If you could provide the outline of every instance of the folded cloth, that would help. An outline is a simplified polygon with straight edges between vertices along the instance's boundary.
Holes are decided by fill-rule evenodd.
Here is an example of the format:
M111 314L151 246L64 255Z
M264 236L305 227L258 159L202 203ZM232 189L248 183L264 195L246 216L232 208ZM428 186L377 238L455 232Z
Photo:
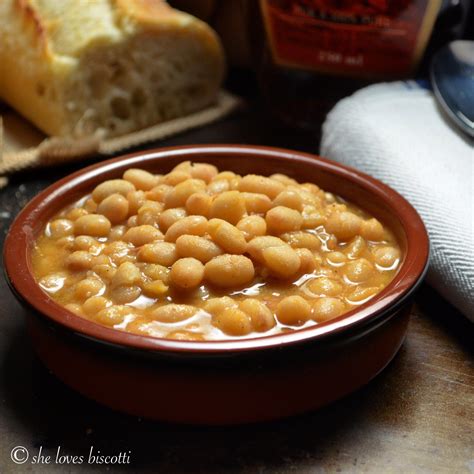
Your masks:
M6 175L29 168L54 165L91 158L98 159L123 152L131 148L157 141L193 128L203 126L222 118L244 104L243 100L225 91L220 91L215 102L206 108L182 117L175 118L143 129L120 136L111 138L103 138L99 136L94 136L78 139L70 137L46 137L28 121L13 110L0 106L0 188L8 183Z
M427 277L430 284L470 319L474 322L474 142L452 127L437 105L431 92L414 82L392 82L369 86L340 101L329 114L323 126L321 154L330 158L361 170L385 182L405 197L420 213L429 232L431 243L431 261Z

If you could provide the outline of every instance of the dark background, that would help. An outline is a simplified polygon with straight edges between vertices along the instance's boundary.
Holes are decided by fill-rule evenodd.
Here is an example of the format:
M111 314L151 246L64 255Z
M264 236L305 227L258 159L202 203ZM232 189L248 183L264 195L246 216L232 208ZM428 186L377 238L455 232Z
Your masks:
M247 473L370 472L380 473L419 472L474 473L474 385L472 324L425 284L417 294L407 338L398 355L385 371L365 387L353 394L319 411L277 422L239 427L212 428L174 425L152 422L114 412L82 397L65 386L46 370L34 354L24 326L24 312L8 289L5 279L0 276L0 473L92 471L170 473L243 472ZM233 72L227 86L235 92L245 94L249 100L248 106L218 123L187 132L153 145L166 146L202 143L242 143L278 146L313 152L318 150L319 137L314 134L292 130L274 120L256 97L254 78L247 73ZM10 223L28 200L54 181L86 165L82 163L21 173L11 177L9 185L0 191L0 240L1 246ZM62 454L87 456L91 446L103 454L116 455L123 451L130 455L130 466L55 465L15 465L10 458L10 451L17 446L25 446L33 457L42 446L44 455L54 456L60 445ZM434 37L431 48L459 36L461 29L467 37L474 38L474 9L471 4L470 16L465 14L462 26L448 17L439 28L441 40ZM468 6L471 2L463 0L463 5Z

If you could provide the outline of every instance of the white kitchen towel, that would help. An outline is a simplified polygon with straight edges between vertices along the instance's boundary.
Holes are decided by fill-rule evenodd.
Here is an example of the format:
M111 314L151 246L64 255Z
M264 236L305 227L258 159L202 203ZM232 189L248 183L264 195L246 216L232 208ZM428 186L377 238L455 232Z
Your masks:
M431 260L428 276L428 282L470 319L474 320L474 142L457 131L448 121L437 105L431 92L412 81L375 84L367 87L340 101L329 114L323 126L321 154L331 159L359 169L383 181L399 192L415 207L422 217L429 232L431 243Z

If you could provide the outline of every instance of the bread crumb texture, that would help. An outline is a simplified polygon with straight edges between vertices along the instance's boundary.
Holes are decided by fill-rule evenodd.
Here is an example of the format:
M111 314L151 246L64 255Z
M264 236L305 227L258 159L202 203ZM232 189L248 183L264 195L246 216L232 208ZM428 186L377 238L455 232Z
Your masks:
M80 137L94 135L109 137L121 135L202 109L214 101L224 74L224 60L221 44L216 34L208 25L185 13L173 9L163 0L36 0L1 0L0 5L0 88L0 97L49 135Z

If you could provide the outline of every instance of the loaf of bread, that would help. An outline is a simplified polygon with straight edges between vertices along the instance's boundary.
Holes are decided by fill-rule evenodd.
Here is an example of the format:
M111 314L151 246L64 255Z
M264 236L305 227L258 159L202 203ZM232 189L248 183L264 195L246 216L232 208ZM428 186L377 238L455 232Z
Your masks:
M209 26L191 15L173 9L164 0L0 0L0 97L46 133L53 136L82 137L97 134L106 137L121 135L202 109L213 101L222 81L224 70L224 58L219 38Z

